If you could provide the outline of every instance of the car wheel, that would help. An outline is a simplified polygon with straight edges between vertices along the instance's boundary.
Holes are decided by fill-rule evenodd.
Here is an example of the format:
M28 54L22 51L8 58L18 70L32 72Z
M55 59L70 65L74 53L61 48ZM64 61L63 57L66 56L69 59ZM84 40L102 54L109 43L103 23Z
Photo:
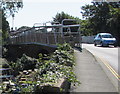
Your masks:
M94 46L97 46L96 42L94 42Z
M116 43L115 45L114 43L114 47L117 47Z
M100 46L104 47L102 46L104 46L102 42L101 41Z

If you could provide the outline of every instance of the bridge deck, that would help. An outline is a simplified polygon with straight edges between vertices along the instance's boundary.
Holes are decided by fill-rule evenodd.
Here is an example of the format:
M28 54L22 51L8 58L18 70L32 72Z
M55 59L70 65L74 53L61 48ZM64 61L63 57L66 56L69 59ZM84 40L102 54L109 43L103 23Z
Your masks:
M36 42L25 42L27 43L22 43L10 44L11 45L35 45L42 46L45 47L43 46L48 47L57 48L57 45L53 45L40 43Z

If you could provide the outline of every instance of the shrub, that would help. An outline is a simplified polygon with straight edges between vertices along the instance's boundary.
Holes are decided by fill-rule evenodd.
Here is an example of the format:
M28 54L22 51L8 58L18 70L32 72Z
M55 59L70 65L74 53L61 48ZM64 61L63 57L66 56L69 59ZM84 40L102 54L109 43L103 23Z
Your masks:
M39 59L37 60L33 58L29 57L24 54L23 55L20 59L18 59L16 63L13 63L13 62L10 64L15 70L20 71L24 70L37 68L37 71L32 72L32 78L27 78L27 81L22 82L26 85L26 87L22 86L18 80L19 80L19 76L17 80L17 77L16 80L17 88L15 89L19 88L19 92L22 93L34 92L41 91L43 86L47 85L52 86L59 81L60 78L62 78L66 79L69 83L73 83L75 85L80 84L80 83L77 79L73 71L74 62L73 49L68 44L64 44L62 45L58 45L58 47L56 51L51 55L39 54Z
M73 66L75 65L74 61L73 50L70 46L69 44L62 44L64 45L59 45L57 50L50 56L47 57L47 56L46 55L39 54L39 58L38 62L39 60L38 70L36 74L35 75L36 78L34 78L41 81L41 83L53 83L58 82L56 81L60 78L64 78L67 79L70 83L79 84L81 83L77 80L77 79L73 71ZM47 59L48 60L44 59L44 58L45 55L45 59L46 57Z
M21 65L21 70L20 68L21 71L24 70L34 69L37 62L37 60L28 56L24 54L23 55L19 60L18 58L17 63Z
M33 69L36 67L37 61L37 60L28 56L24 54L23 55L20 59L19 57L16 62L7 62L7 63L9 66L13 71L13 75L15 76L19 74L19 70L20 71L26 70Z

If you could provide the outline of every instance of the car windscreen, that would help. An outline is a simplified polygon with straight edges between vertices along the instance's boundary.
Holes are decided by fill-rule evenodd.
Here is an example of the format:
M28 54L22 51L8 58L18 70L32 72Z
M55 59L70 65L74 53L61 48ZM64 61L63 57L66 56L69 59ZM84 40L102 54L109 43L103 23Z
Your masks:
M113 36L111 35L102 35L102 38L113 38Z

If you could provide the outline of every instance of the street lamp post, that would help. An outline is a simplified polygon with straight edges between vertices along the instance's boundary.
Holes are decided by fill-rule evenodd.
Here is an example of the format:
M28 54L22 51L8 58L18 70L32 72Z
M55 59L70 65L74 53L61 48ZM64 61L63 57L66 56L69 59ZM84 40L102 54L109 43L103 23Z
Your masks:
M12 28L14 31L14 19L15 15L13 13L12 15Z

